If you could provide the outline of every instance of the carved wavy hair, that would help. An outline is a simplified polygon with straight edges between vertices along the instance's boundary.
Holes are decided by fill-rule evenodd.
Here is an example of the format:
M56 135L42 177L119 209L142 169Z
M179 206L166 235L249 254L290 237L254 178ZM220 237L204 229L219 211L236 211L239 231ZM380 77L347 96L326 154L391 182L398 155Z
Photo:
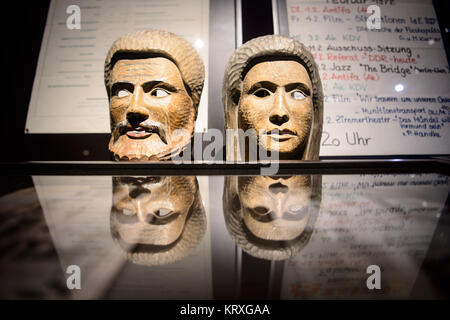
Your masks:
M105 59L104 73L105 83L109 97L111 85L111 72L116 62L121 58L127 58L127 56L137 56L142 55L142 57L160 56L169 59L177 65L189 94L193 100L194 106L197 111L203 87L205 75L205 71L203 62L196 50L188 41L172 33L159 30L141 30L126 34L114 41Z

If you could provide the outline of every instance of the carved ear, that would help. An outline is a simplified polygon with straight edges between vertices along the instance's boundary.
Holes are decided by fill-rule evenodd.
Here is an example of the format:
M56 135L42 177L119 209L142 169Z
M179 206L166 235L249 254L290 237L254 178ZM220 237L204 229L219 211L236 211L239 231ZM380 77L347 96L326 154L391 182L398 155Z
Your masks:
M241 94L241 92L237 89L233 89L231 93L231 100L234 106L237 106L239 102Z

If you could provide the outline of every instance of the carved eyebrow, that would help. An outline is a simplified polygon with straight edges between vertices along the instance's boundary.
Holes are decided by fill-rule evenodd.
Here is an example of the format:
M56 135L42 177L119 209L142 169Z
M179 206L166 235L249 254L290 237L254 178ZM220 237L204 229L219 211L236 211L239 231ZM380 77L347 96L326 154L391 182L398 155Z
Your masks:
M268 81L261 81L251 85L253 86L249 89L248 94L252 94L258 90L259 89L263 88L268 90L272 92L273 94L276 90L277 86L275 83Z
M178 90L174 85L161 81L148 81L141 85L146 93L150 91L154 88L156 87L164 89L170 92L178 92Z
M115 96L120 89L125 89L129 91L129 92L133 92L134 90L134 84L127 82L117 82L113 84L111 88L111 94Z
M300 90L301 91L308 96L310 96L311 92L310 88L305 84L303 83L291 83L284 86L286 91L286 92L290 92L296 89Z

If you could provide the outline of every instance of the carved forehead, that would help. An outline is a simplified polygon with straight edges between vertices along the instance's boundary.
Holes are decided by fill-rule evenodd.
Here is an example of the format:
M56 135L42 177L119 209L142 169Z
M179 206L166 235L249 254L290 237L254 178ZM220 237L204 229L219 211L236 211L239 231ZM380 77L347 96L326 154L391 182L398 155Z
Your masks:
M112 83L124 81L134 83L139 83L154 80L169 82L181 88L182 86L182 78L179 70L175 63L170 60L163 57L151 57L153 58L137 59L122 59L117 61L114 66L111 73Z
M283 86L292 83L302 83L306 85L311 89L312 87L311 80L307 71L303 65L296 61L292 60L279 60L275 61L266 61L255 64L246 74L243 82L244 90L249 88L255 83L263 81L269 81L278 85Z

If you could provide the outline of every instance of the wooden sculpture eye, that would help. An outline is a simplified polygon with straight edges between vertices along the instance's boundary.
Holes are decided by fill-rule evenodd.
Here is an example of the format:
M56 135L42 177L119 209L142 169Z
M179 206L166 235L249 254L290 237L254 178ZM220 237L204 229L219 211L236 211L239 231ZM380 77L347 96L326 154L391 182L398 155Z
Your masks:
M295 90L291 92L291 97L295 99L296 100L302 100L306 98L306 95L304 93L299 90Z
M269 90L262 88L260 89L259 89L252 94L260 98L263 98L269 96L271 95L269 94L271 94Z
M134 90L134 85L130 83L124 82L117 82L112 85L112 87L111 92L112 96L119 98L127 97L131 95L133 95L132 94Z
M266 207L262 206L258 206L251 209L256 213L260 215L265 215L269 213L271 211Z
M123 89L119 91L118 90L117 96L120 98L128 96L131 94L128 90Z
M167 208L158 208L154 213L155 216L160 219L164 219L169 217L175 214L175 211L171 210Z
M165 97L169 95L169 94L166 90L159 88L155 88L157 89L152 90L151 95L159 98Z
M132 210L125 208L124 208L122 212L124 215L130 216L135 214L136 213Z

